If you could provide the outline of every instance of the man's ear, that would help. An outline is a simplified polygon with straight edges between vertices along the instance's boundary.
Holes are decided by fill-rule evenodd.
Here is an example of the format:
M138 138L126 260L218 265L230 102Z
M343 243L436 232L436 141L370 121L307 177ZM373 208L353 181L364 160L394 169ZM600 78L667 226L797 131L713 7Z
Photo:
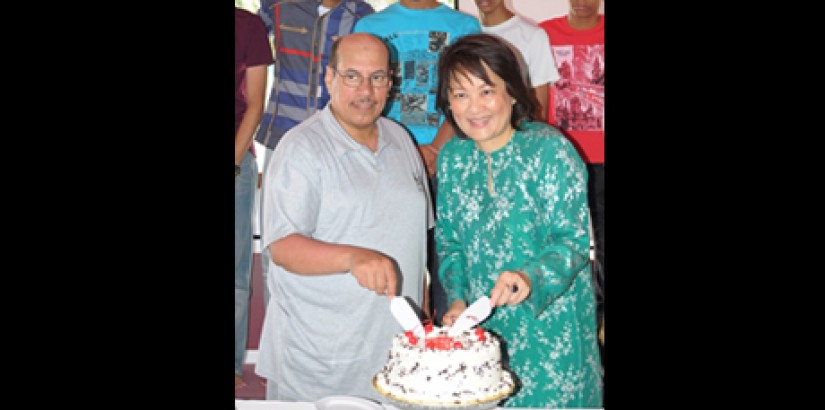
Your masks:
M324 79L325 85L326 83L327 90L331 90L332 88L332 82L334 71L333 73L332 67L328 66L327 67Z

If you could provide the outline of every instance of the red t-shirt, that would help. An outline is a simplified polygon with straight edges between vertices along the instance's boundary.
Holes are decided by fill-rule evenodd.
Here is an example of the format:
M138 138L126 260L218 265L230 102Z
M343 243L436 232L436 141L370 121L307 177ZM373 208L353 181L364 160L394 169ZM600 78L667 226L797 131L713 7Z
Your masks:
M548 108L548 122L557 127L572 141L585 162L590 163L604 163L604 16L600 15L598 24L589 30L576 30L567 23L567 15L547 20L538 24L548 33L555 61L561 78L549 87Z
M269 42L265 25L260 17L246 10L235 7L235 14L235 132L237 132L246 109L245 87L244 80L247 66L266 65L274 62L273 54ZM254 155L254 143L249 148Z

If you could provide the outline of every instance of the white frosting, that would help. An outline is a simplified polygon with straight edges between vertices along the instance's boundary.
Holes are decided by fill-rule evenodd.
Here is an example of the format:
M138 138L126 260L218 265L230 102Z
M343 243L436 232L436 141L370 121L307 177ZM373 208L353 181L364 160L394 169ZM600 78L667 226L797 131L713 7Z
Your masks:
M453 344L460 342L461 346L445 350L426 348L426 339L447 336L446 328L436 328L412 346L404 333L394 335L387 363L375 377L375 387L385 395L397 400L426 404L466 404L491 400L504 397L512 391L513 383L511 374L502 369L500 340L484 330L484 340L480 341L474 330L468 330L453 338Z

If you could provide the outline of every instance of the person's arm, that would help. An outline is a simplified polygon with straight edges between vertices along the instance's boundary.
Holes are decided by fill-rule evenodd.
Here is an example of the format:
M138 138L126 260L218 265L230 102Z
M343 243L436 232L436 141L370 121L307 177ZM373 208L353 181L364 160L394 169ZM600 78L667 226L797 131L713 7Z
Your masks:
M534 87L534 89L539 105L537 108L535 115L537 120L544 122L546 122L547 118L548 109L547 108L548 100L549 84L545 82L545 84Z
M361 286L375 292L380 295L396 295L398 278L394 260L383 254L373 250L350 245L329 243L313 239L294 232L274 242L269 247L270 254L274 263L293 273L305 275L319 275L351 272Z
M250 66L246 69L245 80L245 87L247 107L235 137L235 164L239 165L250 146L255 131L262 117L264 108L265 90L267 78L267 65Z
M547 33L544 29L539 29L536 35L531 38L528 43L527 49L530 54L532 63L530 69L532 81L541 85L534 85L533 89L539 105L536 112L536 119L543 122L547 122L548 112L549 87L560 78L550 39Z
M419 148L429 177L431 178L435 175L436 169L436 165L438 154L441 148L449 139L453 137L455 133L448 120L443 121L436 134L433 141L429 144L420 145Z
M443 145L453 137L455 133L451 124L449 121L445 120L441 125L438 130L434 139L431 143L436 150L440 150Z

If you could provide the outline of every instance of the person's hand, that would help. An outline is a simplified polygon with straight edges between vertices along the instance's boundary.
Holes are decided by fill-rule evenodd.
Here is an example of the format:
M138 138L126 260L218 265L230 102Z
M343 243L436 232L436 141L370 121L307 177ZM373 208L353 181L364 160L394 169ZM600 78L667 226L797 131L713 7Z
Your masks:
M395 261L389 257L379 252L367 249L359 249L353 253L350 259L350 272L356 279L360 286L375 292L379 295L385 295L391 297L396 295L398 276L395 266Z
M442 318L442 325L452 325L460 315L467 307L466 303L460 300L455 300L450 306L445 313Z
M421 155L429 178L435 177L437 160L438 153L438 149L431 144L424 144L418 146L420 154Z
M507 304L513 306L521 302L529 296L530 290L530 281L528 276L522 272L514 271L504 271L499 276L490 294L491 305L495 307Z

